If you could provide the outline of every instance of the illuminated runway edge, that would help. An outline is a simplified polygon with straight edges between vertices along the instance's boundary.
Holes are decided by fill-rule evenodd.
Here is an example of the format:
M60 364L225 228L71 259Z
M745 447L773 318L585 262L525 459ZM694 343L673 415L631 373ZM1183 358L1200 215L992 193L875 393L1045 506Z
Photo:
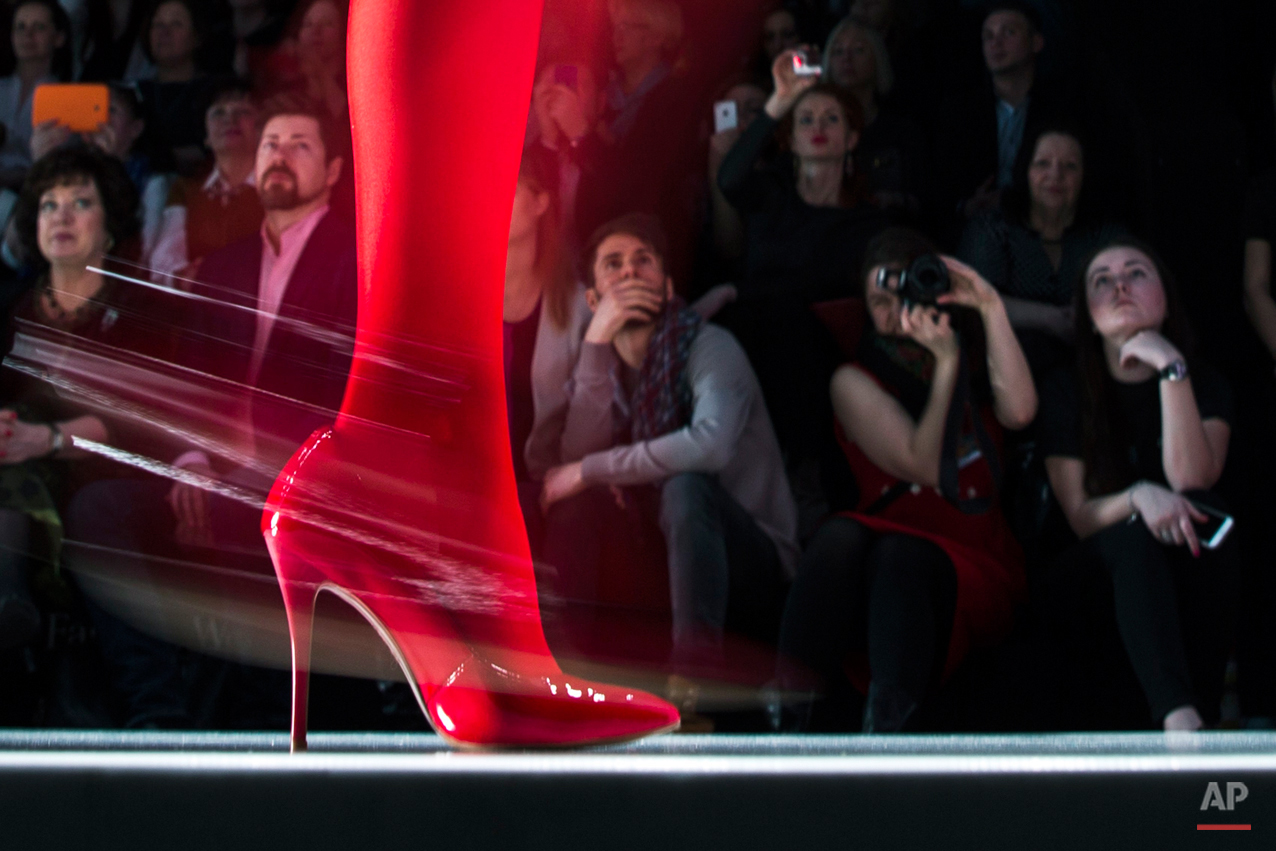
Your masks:
M450 842L470 847L782 848L797 842L819 848L1076 848L1182 848L1223 840L1200 827L1249 826L1247 831L1227 831L1226 847L1272 847L1276 824L1276 733L866 737L862 736L666 736L627 745L576 751L456 752L443 748L435 736L415 734L313 734L309 753L289 755L285 735L0 731L0 848L418 848Z

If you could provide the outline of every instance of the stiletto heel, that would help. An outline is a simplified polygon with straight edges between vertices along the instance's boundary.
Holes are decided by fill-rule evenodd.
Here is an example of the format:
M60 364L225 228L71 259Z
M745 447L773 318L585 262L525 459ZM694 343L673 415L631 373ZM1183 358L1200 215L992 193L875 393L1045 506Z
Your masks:
M306 750L307 717L308 711L308 687L314 619L318 590L314 584L301 578L300 572L285 568L277 570L290 634L292 669L292 704L290 738L290 748L293 753Z

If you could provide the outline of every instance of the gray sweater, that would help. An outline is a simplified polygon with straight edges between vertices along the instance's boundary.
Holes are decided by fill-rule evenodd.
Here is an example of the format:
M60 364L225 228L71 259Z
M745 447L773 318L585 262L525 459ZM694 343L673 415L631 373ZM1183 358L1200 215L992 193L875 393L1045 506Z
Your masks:
M568 391L568 407L561 443L564 463L581 459L583 478L590 485L656 484L682 471L715 474L721 484L771 538L790 577L795 573L799 553L796 541L797 513L775 436L758 383L744 352L729 331L706 323L692 342L687 369L693 393L693 412L688 426L655 439L622 446L612 446L614 418L628 419L628 401L621 385L622 363L611 345L583 343Z

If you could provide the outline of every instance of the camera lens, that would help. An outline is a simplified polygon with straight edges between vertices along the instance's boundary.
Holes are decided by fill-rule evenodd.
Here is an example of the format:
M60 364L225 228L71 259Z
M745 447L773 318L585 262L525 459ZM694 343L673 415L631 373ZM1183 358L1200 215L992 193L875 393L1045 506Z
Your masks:
M900 293L903 300L912 304L934 305L938 297L951 289L951 283L947 268L940 257L934 254L928 254L917 258L901 278Z

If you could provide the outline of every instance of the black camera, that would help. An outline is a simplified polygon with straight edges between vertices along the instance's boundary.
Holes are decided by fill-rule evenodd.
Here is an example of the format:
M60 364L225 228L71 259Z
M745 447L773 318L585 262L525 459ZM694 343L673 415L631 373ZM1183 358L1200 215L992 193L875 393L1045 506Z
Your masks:
M949 292L951 288L951 281L948 269L938 254L925 254L918 258L906 269L900 275L897 293L904 304L934 306L938 297Z

